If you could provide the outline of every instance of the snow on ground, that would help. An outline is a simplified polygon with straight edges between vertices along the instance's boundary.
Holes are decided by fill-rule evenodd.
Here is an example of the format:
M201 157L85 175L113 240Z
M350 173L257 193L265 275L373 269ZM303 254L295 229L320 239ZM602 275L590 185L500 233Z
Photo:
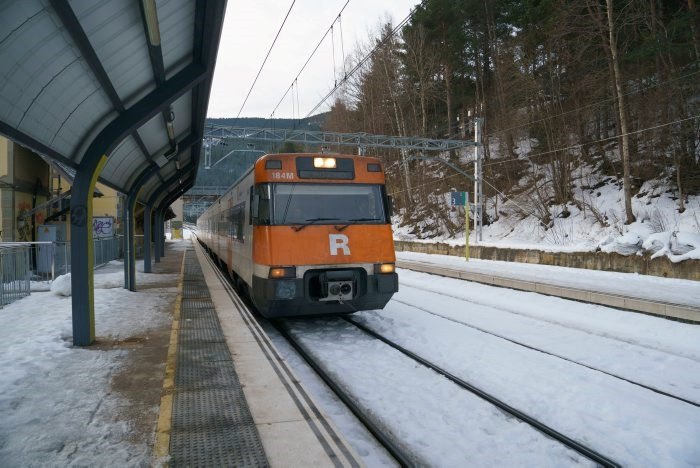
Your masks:
M269 322L263 320L261 324L275 346L285 360L293 369L295 374L311 394L315 403L319 406L323 413L329 416L340 430L344 437L352 446L368 467L394 467L398 466L396 462L386 450L378 443L374 437L326 385L323 381L286 340Z
M473 383L626 466L700 466L700 408L604 374L609 373L700 403L700 326L573 301L399 269L400 290L384 310L359 312L354 317L412 350ZM293 330L302 337L306 346L383 425L396 433L418 457L419 462L434 466L513 464L518 465L572 465L572 460L541 448L534 438L523 452L518 434L499 424L500 411L485 412L458 391L449 391L444 380L422 371L415 363L405 362L348 326L321 319L312 321L293 320ZM593 288L598 283L634 283L631 290L652 288L644 276L590 271L579 279ZM697 282L665 279L663 287L679 297L697 292ZM562 278L576 286L575 268L541 267L545 279ZM343 432L350 430L331 404L329 412ZM325 402L323 384L311 383L313 396ZM306 386L309 380L293 357L286 356ZM460 258L410 254L414 258L426 258L465 262ZM511 266L502 262L483 262L486 268ZM513 458L499 458L505 451Z
M696 466L700 461L700 408L663 396L576 364L520 346L505 340L436 316L393 300L384 311L361 312L358 316L374 329L479 387L574 438L591 446L626 466ZM422 308L448 314L471 322L474 317L490 321L493 328L537 346L543 344L582 359L590 355L593 361L617 369L631 366L630 374L641 372L659 386L669 383L671 388L677 383L683 386L686 392L700 400L697 378L683 379L684 364L691 362L686 358L650 352L605 338L590 336L544 322L527 322L465 301L405 288L396 297ZM515 309L525 303L530 307L551 308L549 301L534 294L519 292L511 304ZM687 339L688 345L695 347L693 354L700 357L700 329ZM442 278L421 274L421 284L430 287ZM659 332L669 342L675 337L661 326ZM685 373L700 368L700 362L695 360L691 369L685 368ZM627 321L632 322L643 316L628 313ZM569 315L567 307L560 307L559 313ZM500 289L492 288L491 294L500 294ZM680 327L697 328L692 325L676 324ZM645 365L651 365L652 372L645 371Z
M696 307L700 307L700 285L697 281L667 278L631 273L622 273L544 265L524 263L471 259L467 262L463 257L407 252L396 252L396 259L454 268L458 270L568 287L640 298L655 301L660 301Z
M614 310L601 306L568 301L564 299L508 290L501 290L497 301L479 300L484 296L494 296L497 290L491 286L461 287L460 280L449 280L438 285L429 275L401 270L403 290L392 299L401 304L414 306L435 315L532 346L654 387L700 403L700 327L649 316ZM541 331L544 324L548 330L545 335ZM539 314L539 310L552 311Z
M581 330L587 333L640 345L700 361L700 326L632 312L527 292L504 288L500 288L462 280L441 277L405 270L399 270L400 285L439 293L445 296L465 300L474 305L480 305L558 325ZM402 291L395 297L400 299Z
M121 288L124 284L123 262L117 260L113 260L103 267L95 270L94 281L94 289L100 289ZM166 281L175 281L178 275L174 274L163 274L155 275L143 272L144 268L143 261L138 261L136 267L136 274L135 276L136 284L140 286L146 286ZM65 296L71 296L71 273L58 276L50 285L50 290L55 294ZM173 250L179 250L183 242L172 241L177 246Z
M667 187L656 182L646 182L632 201L633 211L638 221L625 226L622 198L622 189L615 179L597 174L587 168L583 168L573 193L578 204L558 205L549 207L552 223L546 230L541 224L531 200L500 200L498 206L499 218L483 228L483 240L480 245L506 248L529 249L557 252L596 251L617 252L625 255L638 254L649 254L655 256L668 256L671 261L676 262L688 259L700 259L700 196L688 196L684 213L678 213L678 202L672 192ZM393 229L396 239L423 242L442 242L454 245L464 245L464 208L449 208L449 197L445 196L445 207L458 230L454 236L444 234L424 239L414 233L416 225L401 226L401 216L395 216ZM495 216L492 197L485 211L492 220ZM475 239L472 229L469 242L474 245ZM431 216L427 213L425 223L433 222Z
M589 461L523 423L513 419L474 395L461 389L451 382L420 365L350 325L337 319L289 320L293 332L341 385L352 388L354 399L398 439L406 450L414 456L413 462L419 466L535 466L592 465Z
M0 465L5 466L127 466L150 466L151 447L132 441L128 422L120 418L119 413L129 402L110 390L111 376L120 371L129 354L126 349L73 348L72 342L71 299L51 292L33 292L30 296L0 309L0 370ZM134 292L120 288L123 283L122 264L117 261L95 271L95 314L97 342L109 342L138 336L169 322L172 301L176 293L176 288L152 288ZM167 275L141 274L137 277L141 284L164 281ZM122 283L115 285L118 276Z

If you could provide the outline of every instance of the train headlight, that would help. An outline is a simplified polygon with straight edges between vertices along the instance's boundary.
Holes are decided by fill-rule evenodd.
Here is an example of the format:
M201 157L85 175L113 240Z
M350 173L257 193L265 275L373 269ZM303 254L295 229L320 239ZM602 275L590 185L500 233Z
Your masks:
M319 168L332 169L336 168L336 159L334 158L315 157L313 160L315 168Z
M269 271L268 278L274 279L289 278L296 278L296 267L271 267Z
M374 269L375 274L380 273L394 273L395 269L395 265L392 263L383 263L381 264L375 264Z

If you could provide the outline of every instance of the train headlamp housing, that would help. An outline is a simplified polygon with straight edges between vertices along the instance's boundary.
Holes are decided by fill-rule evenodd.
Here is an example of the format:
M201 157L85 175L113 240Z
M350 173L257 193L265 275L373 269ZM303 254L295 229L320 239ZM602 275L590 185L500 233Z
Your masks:
M394 273L395 271L395 265L392 263L383 263L379 264L375 264L374 266L374 270L375 274L383 274Z
M296 267L290 266L286 267L270 267L269 271L268 278L273 279L292 278L296 278Z
M334 169L336 168L336 158L324 157L313 157L313 163L315 168Z

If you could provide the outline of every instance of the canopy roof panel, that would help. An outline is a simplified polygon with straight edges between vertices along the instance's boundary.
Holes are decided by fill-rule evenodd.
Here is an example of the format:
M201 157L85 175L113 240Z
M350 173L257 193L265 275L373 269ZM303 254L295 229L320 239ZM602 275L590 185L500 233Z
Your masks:
M123 193L129 193L137 182L147 183L140 193L141 201L147 200L158 190L178 190L163 183L179 171L183 180L196 171L199 149L226 1L142 0L133 2L60 0L0 1L0 117L0 133L73 170L80 170L81 160L96 137L119 117L137 115L132 109L152 109L145 122L135 121L122 141L113 142L107 162L100 174L100 181ZM190 80L176 80L183 71L192 70ZM180 86L180 92L158 93L169 86ZM172 96L167 103L153 97L162 95Z

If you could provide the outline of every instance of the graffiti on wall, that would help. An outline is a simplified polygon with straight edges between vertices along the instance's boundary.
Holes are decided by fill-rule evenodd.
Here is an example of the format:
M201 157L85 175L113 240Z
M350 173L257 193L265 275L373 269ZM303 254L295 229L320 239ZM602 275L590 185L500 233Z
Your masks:
M114 219L111 217L93 217L93 236L98 238L113 237L114 235Z

